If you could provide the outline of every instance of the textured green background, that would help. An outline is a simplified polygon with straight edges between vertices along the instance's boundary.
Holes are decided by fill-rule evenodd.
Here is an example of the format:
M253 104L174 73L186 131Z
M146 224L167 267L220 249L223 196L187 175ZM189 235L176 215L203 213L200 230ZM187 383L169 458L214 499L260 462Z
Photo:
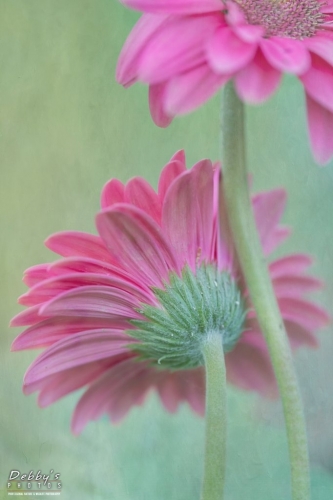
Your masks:
M64 483L62 499L169 500L193 500L200 496L204 422L184 407L174 417L165 413L153 395L142 409L135 409L121 425L111 427L106 419L90 424L80 437L76 438L69 433L70 415L78 395L72 396L45 410L38 409L34 396L27 398L21 394L21 377L35 353L9 353L10 343L17 332L7 328L10 317L19 311L15 298L26 290L21 281L22 271L31 265L55 258L43 246L42 242L52 232L67 229L94 231L94 215L98 209L101 186L112 176L125 180L134 175L143 175L156 186L160 169L177 149L185 147L190 164L204 157L218 158L219 102L217 98L192 115L176 120L168 130L156 129L149 116L145 88L138 85L126 92L114 82L115 63L122 44L137 17L113 0L0 0L0 65L1 247L0 313L1 327L0 424L1 428L0 489L5 486L10 469L57 469ZM285 185L290 193L284 221L294 227L293 236L284 247L284 251L308 251L316 257L315 271L326 280L327 288L318 298L332 311L333 283L332 249L333 245L333 164L321 170L312 161L307 139L303 93L295 78L287 78L276 96L265 107L248 109L248 139L250 164L256 189ZM287 454L279 404L266 404L254 396L230 390L227 500L289 499ZM333 402L332 329L320 334L322 346L317 352L300 351L296 360L305 401L313 468L313 499L330 500L333 496L333 434L332 426Z

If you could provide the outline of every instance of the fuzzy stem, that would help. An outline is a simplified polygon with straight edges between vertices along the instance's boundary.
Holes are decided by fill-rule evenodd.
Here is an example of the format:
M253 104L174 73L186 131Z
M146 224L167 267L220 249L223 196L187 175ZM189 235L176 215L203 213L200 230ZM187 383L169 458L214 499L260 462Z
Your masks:
M222 338L219 333L212 333L208 336L203 348L203 354L205 363L206 375L206 425L205 448L204 476L201 500L223 500L223 495L225 472L226 438L226 374Z
M265 337L278 384L283 406L288 441L291 470L292 496L293 500L309 500L310 496L309 464L305 421L303 413L303 408L292 358L290 346L263 254L256 226L248 189L248 181L246 165L244 119L244 106L236 94L232 83L228 83L223 92L222 115L222 129L224 178L223 189L230 223L239 259L262 332Z

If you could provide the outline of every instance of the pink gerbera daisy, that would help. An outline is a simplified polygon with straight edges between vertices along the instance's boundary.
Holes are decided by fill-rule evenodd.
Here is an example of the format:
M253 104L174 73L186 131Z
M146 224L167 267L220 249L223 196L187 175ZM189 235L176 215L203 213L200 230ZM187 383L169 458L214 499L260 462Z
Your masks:
M325 163L333 156L333 0L121 0L126 6L143 11L143 15L131 33L121 53L117 70L117 79L121 84L128 86L139 80L150 85L150 109L155 123L160 126L167 126L175 115L187 113L201 105L229 80L233 78L239 97L249 103L262 103L278 88L283 72L295 74L305 87L310 137L315 157L319 163Z
M144 179L137 177L124 184L114 179L108 182L102 192L101 202L102 208L96 219L99 236L76 232L64 232L53 235L46 241L46 246L63 257L56 262L34 266L26 271L24 281L31 288L18 301L28 307L11 321L13 326L29 326L14 341L13 350L40 348L45 349L30 366L24 378L24 394L39 391L39 406L44 407L81 387L87 387L75 409L72 426L74 432L79 433L87 422L105 413L115 422L120 420L133 405L141 405L150 389L156 390L167 410L173 413L184 400L199 414L204 414L205 386L200 341L208 330L220 331L226 355L227 375L230 382L245 390L253 390L267 396L276 394L275 379L266 346L248 297L237 261L225 214L217 209L223 205L219 192L220 168L205 159L186 171L184 152L178 152L161 171L157 194ZM326 312L303 298L305 294L321 286L319 281L304 273L312 261L307 255L295 254L273 261L269 267L278 301L293 348L305 345L313 347L317 344L314 331L325 325L328 319ZM279 189L254 195L252 202L261 241L266 257L290 234L286 227L279 225L285 202L285 190Z

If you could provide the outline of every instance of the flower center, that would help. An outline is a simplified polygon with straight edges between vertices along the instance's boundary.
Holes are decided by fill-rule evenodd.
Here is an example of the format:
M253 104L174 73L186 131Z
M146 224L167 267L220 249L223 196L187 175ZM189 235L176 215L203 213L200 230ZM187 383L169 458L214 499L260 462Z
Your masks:
M319 0L235 0L237 4L241 7L248 23L254 25L260 25L264 27L266 31L265 36L278 36L296 39L302 39L312 37L320 26L324 21L324 14L321 12L322 4Z
M194 274L188 267L184 268L181 277L173 273L170 277L170 282L166 284L164 289L152 289L160 304L159 307L143 305L140 312L145 318L131 321L136 328L127 332L141 342L130 346L142 359L148 359L161 368L174 369L183 369L192 368L203 364L202 348L208 337L212 332L218 332L221 336L221 340L225 352L230 351L234 346L241 335L245 316L245 308L239 292L234 281L228 273L218 271L214 265L201 265Z

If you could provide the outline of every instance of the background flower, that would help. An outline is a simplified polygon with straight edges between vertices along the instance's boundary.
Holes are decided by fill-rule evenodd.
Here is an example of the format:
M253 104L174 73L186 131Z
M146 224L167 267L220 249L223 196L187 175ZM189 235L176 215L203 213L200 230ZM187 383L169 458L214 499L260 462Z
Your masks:
M117 80L125 86L141 81L150 85L149 97L151 113L156 124L163 127L167 126L175 115L187 113L201 105L229 80L233 78L239 97L250 104L259 104L271 96L278 87L283 73L291 73L298 77L305 89L309 129L312 147L316 160L320 163L326 163L333 155L333 6L332 0L286 0L282 1L258 0L221 1L215 0L121 0L126 6L145 12L126 41L120 56L117 71Z
M28 308L13 319L12 326L30 326L13 342L13 349L47 348L30 366L25 376L24 389L26 395L39 390L39 405L46 406L80 387L88 386L75 409L72 429L78 433L88 421L108 412L112 421L119 421L133 405L141 405L149 389L155 388L168 412L174 412L182 401L187 401L196 413L204 414L204 375L202 367L175 371L154 366L148 361L138 361L138 355L131 347L136 341L132 321L142 318L142 304L159 307L159 298L152 287L163 289L172 272L179 274L186 264L194 272L204 263L213 265L222 271L228 271L238 283L244 299L248 300L236 259L225 213L218 216L219 168L206 159L186 171L184 153L179 151L161 171L157 194L144 179L135 177L125 185L113 178L104 188L101 199L102 210L96 220L99 236L76 232L66 232L53 235L46 242L46 246L64 258L54 263L34 266L26 271L24 281L31 289L18 300ZM313 332L328 322L326 311L303 298L305 294L322 286L318 280L304 273L312 261L306 254L294 254L273 261L269 267L279 304L293 348L305 345L313 347L318 344ZM249 309L242 336L232 351L226 354L227 375L230 382L246 390L255 390L268 397L276 394L276 385L267 350L253 311L248 303ZM253 207L265 255L269 255L289 234L289 229L279 224L285 202L285 190L278 189L253 196Z

